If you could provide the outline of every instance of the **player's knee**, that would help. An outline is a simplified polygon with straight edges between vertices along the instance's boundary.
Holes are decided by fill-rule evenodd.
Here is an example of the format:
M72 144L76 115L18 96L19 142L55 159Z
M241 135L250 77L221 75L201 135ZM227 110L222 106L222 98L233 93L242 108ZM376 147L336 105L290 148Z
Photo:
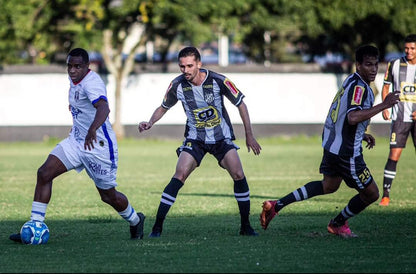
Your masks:
M379 194L378 192L372 192L372 194L371 192L369 196L368 194L366 198L369 204L373 203L378 200L380 195Z
M118 202L116 197L109 195L105 194L107 193L102 193L101 196L101 201L112 206L116 206Z
M101 201L110 205L115 205L117 202L117 198L115 194L115 190L113 189L105 190L99 189L99 193L101 198Z
M240 171L231 173L231 177L232 177L234 181L238 181L243 179L245 176L244 172L242 170Z
M340 185L337 183L329 183L325 181L324 181L322 185L323 187L323 192L324 194L328 194L336 192L339 188Z
M376 191L368 191L362 192L360 196L363 201L368 204L371 204L378 200L380 195L379 194L378 190Z
M51 181L50 175L49 174L48 169L44 168L44 166L41 166L37 171L37 179L39 183L47 182Z

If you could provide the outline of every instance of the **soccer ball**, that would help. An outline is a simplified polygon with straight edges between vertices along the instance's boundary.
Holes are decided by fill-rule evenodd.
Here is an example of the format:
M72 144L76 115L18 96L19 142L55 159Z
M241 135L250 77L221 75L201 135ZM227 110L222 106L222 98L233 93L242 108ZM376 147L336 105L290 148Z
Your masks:
M49 228L44 222L31 220L25 223L22 227L20 232L21 236L22 243L25 244L37 245L41 244L45 244L48 242L49 236Z

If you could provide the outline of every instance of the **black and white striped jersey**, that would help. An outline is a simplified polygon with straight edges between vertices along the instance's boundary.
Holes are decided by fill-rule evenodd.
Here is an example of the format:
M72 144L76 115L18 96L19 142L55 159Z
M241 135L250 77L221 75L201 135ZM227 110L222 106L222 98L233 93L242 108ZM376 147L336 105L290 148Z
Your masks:
M392 109L391 119L406 122L412 122L411 114L416 110L416 65L412 65L408 63L405 57L401 57L388 63L388 66L384 78L384 83L387 84L392 85L391 91L400 91L400 102L394 105Z
M183 74L177 77L170 83L161 106L166 109L173 107L179 99L182 103L187 118L184 136L188 139L201 141L207 144L213 144L220 140L227 139L235 140L235 138L231 122L224 104L224 95L234 106L239 106L243 100L244 96L228 78L218 73L204 69L200 69L206 72L206 78L200 86L195 86L186 80Z
M322 135L322 147L326 150L337 155L345 157L356 157L362 153L362 143L365 132L370 121L370 119L359 123L355 125L349 125L347 116L349 112L355 110L368 109L372 107L374 103L374 95L372 90L368 84L364 81L358 73L353 73L346 78L336 95L332 103L327 117L325 123Z

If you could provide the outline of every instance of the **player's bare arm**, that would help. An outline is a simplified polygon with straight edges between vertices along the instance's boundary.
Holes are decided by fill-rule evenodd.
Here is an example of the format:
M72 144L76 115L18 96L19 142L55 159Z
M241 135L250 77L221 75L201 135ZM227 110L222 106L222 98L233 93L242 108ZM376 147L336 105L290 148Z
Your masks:
M382 100L384 101L385 98L390 91L390 84L384 84L382 90ZM390 120L390 113L388 108L382 111L382 115L384 120Z
M93 105L96 109L96 114L94 120L90 126L90 127L86 136L84 144L84 149L92 150L94 147L94 142L97 142L96 137L96 131L106 120L110 112L109 105L108 107L108 102L102 99L97 102Z
M139 132L144 132L142 131L148 130L159 120L161 119L168 110L169 109L166 109L161 106L159 106L154 112L148 122L143 121L139 123L138 128Z
M259 155L261 150L261 147L256 140L253 134L252 130L251 123L248 111L246 104L243 101L238 107L239 112L245 129L246 143L247 148L249 153L251 149L255 155Z
M361 122L369 119L374 116L381 111L391 107L396 104L400 101L399 94L400 96L400 91L394 91L396 92L389 93L381 103L368 109L352 111L348 114L348 121L350 125L355 125Z

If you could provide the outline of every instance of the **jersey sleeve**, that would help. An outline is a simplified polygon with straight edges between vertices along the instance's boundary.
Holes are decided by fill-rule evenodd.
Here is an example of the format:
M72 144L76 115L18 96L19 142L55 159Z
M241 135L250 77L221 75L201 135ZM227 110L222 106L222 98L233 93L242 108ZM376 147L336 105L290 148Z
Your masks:
M84 89L88 98L91 102L94 105L98 100L103 99L106 101L108 101L107 97L107 93L105 84L102 80L98 75L91 75L91 76L85 84ZM94 72L89 72L92 73Z
M363 109L364 102L368 92L367 87L363 82L359 81L355 82L357 83L352 84L348 93L348 98L347 113L348 113L353 110L359 109Z
M245 97L243 93L237 88L233 82L226 77L220 80L223 82L220 83L222 93L230 102L236 106L239 106L242 102L244 97Z
M175 80L171 82L166 92L162 103L161 106L166 109L170 109L172 107L176 104L178 100L177 95L177 91L178 85L179 83Z

